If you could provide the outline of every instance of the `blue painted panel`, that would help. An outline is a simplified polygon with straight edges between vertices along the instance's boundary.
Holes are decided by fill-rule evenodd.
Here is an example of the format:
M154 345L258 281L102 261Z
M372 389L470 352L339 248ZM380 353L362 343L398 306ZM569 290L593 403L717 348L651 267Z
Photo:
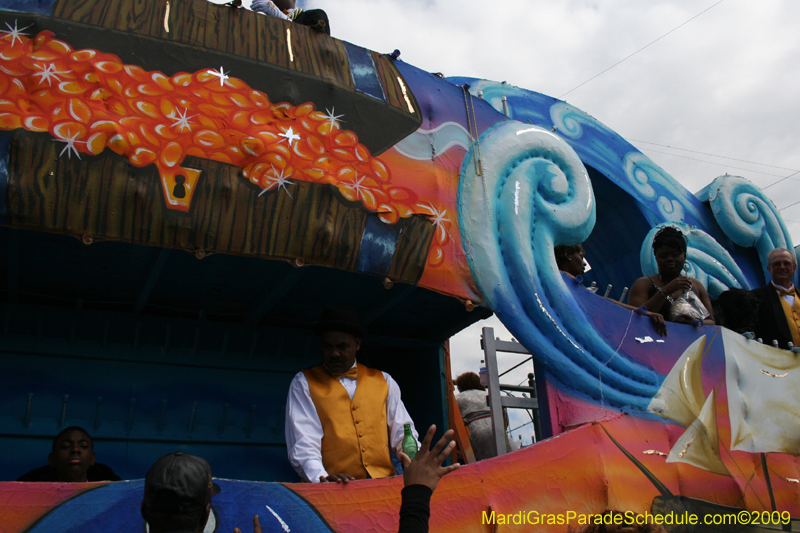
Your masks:
M371 215L367 219L359 249L356 267L358 271L374 274L385 275L389 270L403 224L386 224L380 221L377 216Z
M381 82L375 70L375 66L371 56L369 50L343 41L350 65L350 70L356 89L361 93L366 94L384 102L386 101L385 96Z
M51 15L53 11L53 7L56 1L57 0L0 0L0 10L23 12L30 13L37 13L45 15Z
M7 134L0 134L0 224L8 224L8 210L7 199L9 179L8 169L10 148L11 140L11 136Z
M630 195L624 194L616 184L588 166L597 207L597 221L589 237L583 244L587 260L594 269L583 276L585 285L590 285L592 281L596 281L600 295L604 294L608 283L613 286L610 296L618 299L624 287L629 286L641 275L641 267L639 263L639 248L651 227Z

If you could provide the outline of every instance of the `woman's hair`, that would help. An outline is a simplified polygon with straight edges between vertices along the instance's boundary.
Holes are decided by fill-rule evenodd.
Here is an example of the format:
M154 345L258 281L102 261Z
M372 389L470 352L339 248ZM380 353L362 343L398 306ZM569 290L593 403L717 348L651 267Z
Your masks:
M561 265L562 263L567 261L567 257L582 250L582 244L572 245L574 246L558 245L554 247L554 255L556 259L557 265Z
M670 247L679 250L685 254L687 251L687 245L683 233L675 227L671 226L665 226L658 230L653 239L652 246L654 252L663 247Z
M485 388L481 385L479 376L473 372L467 372L462 374L456 378L456 385L460 393L469 390L485 390Z

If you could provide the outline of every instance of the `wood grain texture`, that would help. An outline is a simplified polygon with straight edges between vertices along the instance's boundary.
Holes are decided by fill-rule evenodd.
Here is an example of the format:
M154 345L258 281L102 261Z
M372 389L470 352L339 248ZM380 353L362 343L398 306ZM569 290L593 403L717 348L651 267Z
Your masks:
M345 49L341 42L324 34L316 32L302 25L254 13L244 9L234 9L201 0L57 0L53 13L58 18L220 51L263 62L324 80L340 87L355 90ZM383 83L389 105L409 113L400 91L397 78L399 74L386 56L372 52L378 75ZM168 31L163 27L169 2ZM291 55L286 31L291 37Z
M403 81L402 83L406 89L406 96L403 95L401 81L403 78L392 59L387 55L371 51L373 61L376 67L376 71L383 86L387 99L387 103L393 107L400 109L405 113L421 116L421 111L419 105L410 88ZM406 100L407 95L414 112L409 111L408 104Z
M47 135L18 130L14 134L10 155L8 195L11 225L15 227L77 235L91 234L95 239L117 240L145 245L226 253L292 261L302 257L303 262L355 271L360 245L368 214L360 204L345 200L333 186L293 181L284 189L273 189L259 196L260 191L240 175L241 169L231 165L193 157L186 157L182 166L202 170L188 214L167 209L156 166L138 168L129 164L125 158L108 150L99 156L81 155L81 159L59 155L63 146ZM435 228L424 216L399 221L403 226L388 276L394 280L415 284L421 276Z

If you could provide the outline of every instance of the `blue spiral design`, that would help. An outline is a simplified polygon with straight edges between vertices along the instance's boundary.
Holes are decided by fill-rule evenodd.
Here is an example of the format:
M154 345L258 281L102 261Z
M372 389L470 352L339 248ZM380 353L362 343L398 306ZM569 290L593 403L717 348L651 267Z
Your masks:
M657 275L658 270L652 246L655 234L664 226L671 226L680 230L683 234L687 244L687 256L685 269L688 276L698 279L707 289L711 298L715 300L721 293L733 288L739 288L750 289L747 279L728 251L724 248L712 237L702 230L680 223L660 224L650 230L644 240L640 252L640 260L643 276Z
M645 410L660 386L661 376L617 353L591 328L586 327L588 318L567 287L556 266L552 252L554 243L579 243L587 238L595 224L595 203L588 174L573 149L557 136L544 129L515 122L503 122L481 134L480 143L483 159L478 172L471 153L465 157L459 185L459 223L471 270L485 301L523 345L536 348L537 355L555 378L583 395L616 407Z
M583 125L587 125L592 127L597 128L599 124L594 118L579 109L572 106L564 102L558 102L553 105L550 110L552 120L562 134L575 139L580 138L583 134Z
M778 247L793 250L792 240L777 209L770 199L757 187L748 180L742 177L726 175L715 179L709 187L709 202L715 218L726 235L739 246L756 248L766 277L770 277L766 270L767 262L767 252Z
M699 211L695 204L696 200L688 198L686 190L681 186L659 166L643 154L637 151L631 151L626 154L623 161L624 172L629 182L641 195L643 203L647 205L655 204L657 215L649 219L654 223L667 222L685 222L688 213L693 221L704 221L708 217Z

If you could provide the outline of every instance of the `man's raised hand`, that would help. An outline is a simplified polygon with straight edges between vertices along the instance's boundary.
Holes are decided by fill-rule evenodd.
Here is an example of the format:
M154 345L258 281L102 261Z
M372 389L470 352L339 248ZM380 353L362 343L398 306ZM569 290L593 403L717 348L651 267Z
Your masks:
M459 468L460 464L456 463L450 466L442 467L441 465L455 446L455 441L451 440L454 434L454 430L448 430L439 440L431 450L430 445L436 430L436 425L431 425L427 432L419 450L412 461L407 455L401 452L398 455L403 464L404 472L404 486L424 485L434 491L440 478L446 474Z

